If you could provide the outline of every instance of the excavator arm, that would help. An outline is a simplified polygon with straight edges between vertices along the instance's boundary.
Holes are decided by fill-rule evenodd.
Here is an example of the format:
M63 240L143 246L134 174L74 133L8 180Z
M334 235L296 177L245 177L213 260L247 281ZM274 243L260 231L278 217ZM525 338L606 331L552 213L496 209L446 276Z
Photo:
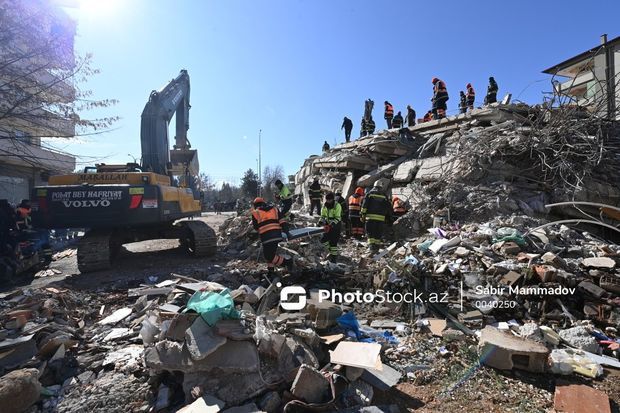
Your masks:
M189 76L187 70L181 70L179 75L159 90L152 92L141 116L141 141L142 159L141 166L143 171L153 172L164 175L198 175L198 163L196 151L192 149L186 134L189 128L190 90ZM168 131L169 124L173 116L175 116L176 132L174 149L170 151Z

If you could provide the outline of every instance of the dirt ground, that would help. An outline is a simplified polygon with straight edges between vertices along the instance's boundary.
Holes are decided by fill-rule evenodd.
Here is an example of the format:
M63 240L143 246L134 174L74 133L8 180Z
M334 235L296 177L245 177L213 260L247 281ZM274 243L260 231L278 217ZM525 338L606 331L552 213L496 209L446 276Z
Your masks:
M114 262L111 269L87 274L82 274L78 271L76 254L51 263L49 268L59 270L61 274L39 278L34 278L30 275L17 280L16 284L5 288L30 285L38 288L55 283L62 282L72 287L80 289L105 288L130 286L149 281L149 277L156 277L160 281L174 272L181 272L186 275L194 275L201 279L213 271L217 271L218 265L225 263L226 259L218 255L213 257L197 258L188 256L186 252L179 248L178 240L159 239L126 244ZM217 215L213 213L204 213L200 219L217 231L220 225L228 218L235 215L229 212Z

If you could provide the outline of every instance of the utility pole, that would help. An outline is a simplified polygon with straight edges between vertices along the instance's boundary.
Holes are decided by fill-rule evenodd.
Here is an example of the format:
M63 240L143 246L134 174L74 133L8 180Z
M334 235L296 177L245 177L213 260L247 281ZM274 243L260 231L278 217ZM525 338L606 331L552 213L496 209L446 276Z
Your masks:
M259 183L258 188L258 196L262 196L262 173L261 169L262 165L261 144L261 139L262 129L259 129L259 143L258 172L259 180L258 178Z

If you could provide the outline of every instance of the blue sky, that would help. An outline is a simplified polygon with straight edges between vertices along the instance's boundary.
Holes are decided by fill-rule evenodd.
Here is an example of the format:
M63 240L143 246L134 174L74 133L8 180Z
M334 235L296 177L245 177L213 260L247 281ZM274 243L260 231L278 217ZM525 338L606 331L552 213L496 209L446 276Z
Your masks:
M482 101L488 77L493 74L500 86L499 97L509 92L517 99L530 103L541 102L542 92L550 90L549 78L540 71L598 44L601 33L608 33L610 39L619 35L620 1L607 1L590 8L574 0L560 2L532 1L450 1L426 3L412 1L244 0L80 0L84 8L72 11L78 19L77 50L94 54L94 66L102 71L87 84L97 98L116 98L121 102L105 112L123 117L110 133L81 138L78 142L60 146L74 154L100 157L107 163L131 161L129 154L140 158L139 117L151 90L160 88L183 68L188 69L192 83L189 139L199 153L202 170L218 181L238 179L247 168L256 169L259 128L262 132L263 166L282 164L287 174L294 174L308 155L319 153L325 139L332 145L345 140L340 128L343 116L351 117L357 137L366 97L375 100L374 119L383 128L382 102L387 99L404 113L410 103L421 117L429 108L434 75L446 81L449 92L448 113L456 112L459 92L471 81Z

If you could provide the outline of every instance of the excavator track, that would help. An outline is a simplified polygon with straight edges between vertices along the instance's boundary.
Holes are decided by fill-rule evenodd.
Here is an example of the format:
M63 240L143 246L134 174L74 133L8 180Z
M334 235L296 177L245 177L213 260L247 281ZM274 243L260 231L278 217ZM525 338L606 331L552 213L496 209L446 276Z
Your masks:
M178 224L186 228L186 236L181 241L181 245L184 246L191 255L197 257L212 256L216 254L217 250L217 237L215 231L203 221L193 220L195 221L183 221Z
M77 256L78 268L81 273L85 273L108 269L111 267L111 259L113 254L112 241L112 231L88 231L78 244L77 251Z

